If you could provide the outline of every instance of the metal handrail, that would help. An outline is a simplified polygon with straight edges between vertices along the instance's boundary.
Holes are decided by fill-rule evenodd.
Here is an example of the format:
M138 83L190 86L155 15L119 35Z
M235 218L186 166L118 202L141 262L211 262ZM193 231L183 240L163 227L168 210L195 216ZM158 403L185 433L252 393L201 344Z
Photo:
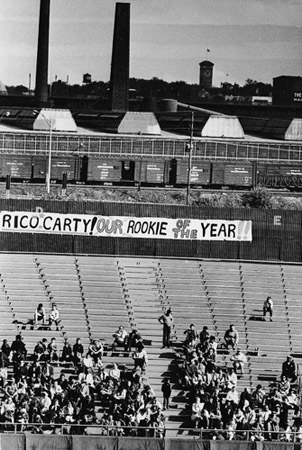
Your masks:
M86 435L111 436L121 436L158 437L165 438L166 430L171 437L171 432L175 432L175 437L205 440L219 440L223 437L226 440L239 441L277 441L302 442L302 433L299 431L268 431L253 429L246 430L229 428L227 429L210 429L183 427L169 427L168 431L165 426L123 426L96 424L80 424L75 422L71 423L69 422L61 424L55 423L34 423L0 422L0 432L8 432L14 434L22 434L30 432L34 434L39 432L43 434Z
M55 134L52 139L53 146L52 151L53 155L76 156L80 157L87 156L118 157L131 158L135 157L164 158L176 158L188 159L186 148L190 137L171 138L159 137L117 136L113 137L107 136L99 136L79 135L73 136L61 134ZM294 143L286 141L282 142L223 140L207 138L193 138L192 143L192 158L196 160L211 160L260 161L302 162L302 142ZM48 148L46 135L42 133L23 133L1 132L0 137L0 153L42 155L47 154Z

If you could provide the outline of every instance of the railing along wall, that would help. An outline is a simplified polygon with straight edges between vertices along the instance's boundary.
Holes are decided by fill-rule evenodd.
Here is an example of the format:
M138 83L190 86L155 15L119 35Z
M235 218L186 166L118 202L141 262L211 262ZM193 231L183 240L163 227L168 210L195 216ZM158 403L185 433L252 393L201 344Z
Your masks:
M50 434L57 436L63 435L82 436L97 436L101 443L102 437L120 437L132 439L137 438L151 440L162 439L164 444L166 438L166 431L169 431L169 436L173 435L173 439L179 437L184 444L186 441L221 440L227 445L228 441L237 442L260 442L271 441L289 443L298 443L302 442L302 438L301 431L282 430L278 431L273 430L267 431L252 428L247 430L230 428L226 429L180 428L170 428L167 430L163 427L151 426L147 427L141 426L119 426L99 424L78 424L77 422L60 424L56 423L30 423L4 422L0 424L0 437L2 433L34 435L41 435L46 434L50 439ZM149 446L150 450L152 450L152 446ZM239 450L241 448L236 446Z
M90 156L138 158L142 157L157 158L188 158L188 145L189 139L183 138L144 137L114 136L89 136L91 135L52 133L52 151L53 155ZM193 160L231 160L261 161L302 162L302 143L258 141L245 141L205 139L194 138L192 153ZM42 155L47 154L49 146L49 134L30 132L25 133L11 132L1 132L0 137L0 153Z

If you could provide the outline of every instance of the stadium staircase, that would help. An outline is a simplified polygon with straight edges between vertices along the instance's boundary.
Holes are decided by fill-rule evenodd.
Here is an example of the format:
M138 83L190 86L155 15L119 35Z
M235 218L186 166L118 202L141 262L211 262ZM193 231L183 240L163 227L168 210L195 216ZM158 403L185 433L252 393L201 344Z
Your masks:
M112 355L111 349L113 340L113 334L121 324L128 332L131 325L131 312L128 305L125 301L120 275L115 258L105 257L88 257L80 256L76 258L76 263L81 294L84 307L91 340L99 339L103 342L105 350L103 359L105 368L111 368L113 361L122 366L133 367L133 362L131 356L125 353L123 349L120 349Z
M282 273L280 264L261 264L240 263L240 274L242 286L242 291L245 305L248 342L248 350L250 357L252 372L252 384L266 384L275 380L280 376L281 366L287 355L292 352L292 348L290 340L290 323L286 299L284 295L284 287L282 281ZM274 303L274 310L273 321L270 322L268 314L264 323L262 319L263 311L263 303L267 296L271 296Z
M55 303L60 313L60 317L62 330L62 336L66 339L73 345L77 338L81 338L82 343L86 350L90 341L89 330L87 324L86 315L79 284L78 275L74 258L69 256L38 255L35 259L39 273L44 285L49 300L49 304Z
M148 355L148 363L145 381L148 381L158 398L162 397L161 390L161 383L163 378L167 373L168 366L173 353L169 352L171 357L166 358L167 349L162 349L162 325L158 322L158 318L163 314L163 308L160 300L160 296L156 274L157 262L151 259L133 258L122 258L117 260L123 285L123 289L125 298L132 311L132 328L136 328L141 335Z
M33 324L34 312L40 302L44 305L46 312L50 309L51 303L51 299L38 267L35 257L31 255L13 255L1 255L1 263L0 267L1 273L1 281L2 287L7 303L6 311L1 312L1 318L4 322L4 317L9 318L8 313L10 308L12 320L10 333L5 329L6 337L10 344L16 334L21 334L23 338L29 353L32 353L36 344L42 337L40 327L34 328ZM60 331L48 330L47 328L43 330L43 336L49 340L54 336L60 349L63 344L63 336Z
M294 356L301 358L302 356L302 348L301 344L302 340L302 314L301 301L302 283L301 270L300 266L281 265L281 280L284 294L286 313L287 313L289 337L290 341L290 349Z

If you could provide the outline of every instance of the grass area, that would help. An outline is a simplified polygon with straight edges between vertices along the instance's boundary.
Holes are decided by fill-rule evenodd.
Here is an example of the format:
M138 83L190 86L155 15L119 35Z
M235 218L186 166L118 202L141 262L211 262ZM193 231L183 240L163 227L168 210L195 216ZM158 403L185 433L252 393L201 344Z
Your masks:
M36 199L66 201L118 202L137 203L153 203L182 205L186 204L186 189L180 190L152 189L144 188L139 191L132 189L119 189L99 187L78 186L68 185L66 193L62 193L62 189L60 185L52 185L50 194L46 193L45 186L39 185L29 185L28 184L12 184L10 194L10 199ZM302 198L286 196L286 193L278 194L273 194L269 190L262 188L259 188L242 194L236 193L221 192L212 194L204 190L198 191L191 191L190 200L190 205L202 207L204 206L225 207L235 208L240 207L270 209L281 209L302 210ZM5 183L0 184L0 198L6 198Z

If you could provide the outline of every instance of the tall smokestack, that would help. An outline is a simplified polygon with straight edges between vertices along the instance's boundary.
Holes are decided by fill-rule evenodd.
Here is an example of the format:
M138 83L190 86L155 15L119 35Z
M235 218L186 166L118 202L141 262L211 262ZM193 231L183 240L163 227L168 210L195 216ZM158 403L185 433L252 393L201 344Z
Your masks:
M129 104L129 69L130 47L130 3L116 3L112 56L111 68L110 85L110 97L109 108L113 111L127 111Z
M50 7L50 0L40 0L40 11L39 24L38 47L37 54L36 77L36 81L35 96L36 100L41 106L47 104L48 98L48 67L49 45L49 29Z

